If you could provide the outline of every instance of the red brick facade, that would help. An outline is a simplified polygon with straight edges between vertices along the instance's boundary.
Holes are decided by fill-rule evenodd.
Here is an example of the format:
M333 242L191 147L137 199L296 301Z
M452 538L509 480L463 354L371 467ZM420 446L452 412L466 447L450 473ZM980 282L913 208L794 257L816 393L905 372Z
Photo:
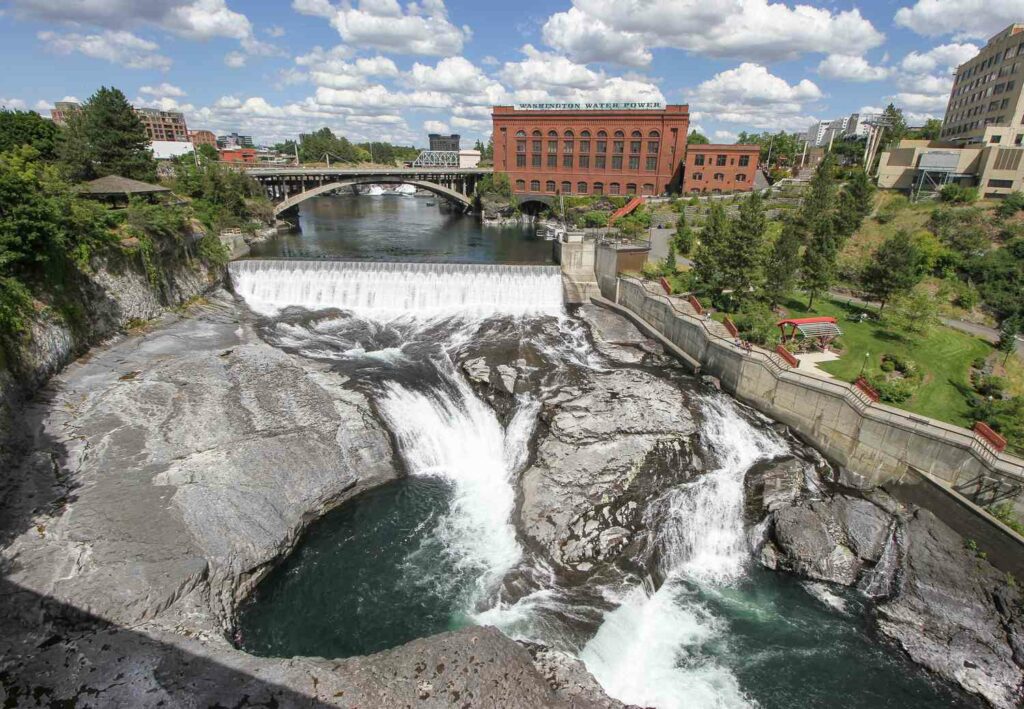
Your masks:
M219 150L219 159L221 162L232 163L255 164L257 161L255 148L229 148Z
M679 189L689 123L688 106L670 105L660 110L516 110L510 106L495 106L493 114L494 171L507 173L516 195L555 195L614 194L656 195Z
M758 165L760 149L759 145L694 144L687 146L683 185L683 194L712 193L721 193L737 191L749 191L753 189Z

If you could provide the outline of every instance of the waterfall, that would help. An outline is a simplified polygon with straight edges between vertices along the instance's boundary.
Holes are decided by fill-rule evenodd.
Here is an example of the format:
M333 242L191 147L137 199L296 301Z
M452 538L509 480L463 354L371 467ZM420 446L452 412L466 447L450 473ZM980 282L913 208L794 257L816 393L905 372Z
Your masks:
M466 614L471 614L476 604L487 596L510 569L520 560L522 553L511 520L515 499L512 476L526 460L528 443L536 422L539 406L538 402L522 402L507 429L503 429L493 410L477 397L462 377L455 372L448 360L438 363L446 385L425 391L414 390L394 382L386 382L377 406L396 438L400 453L410 474L439 476L453 484L453 498L449 513L437 523L428 542L435 544L452 559L461 579L473 580L474 591L466 600ZM460 579L450 579L451 587L455 588Z
M560 270L555 266L516 266L506 265L274 260L244 260L230 263L229 270L234 289L254 311L270 316L291 305L313 310L335 308L376 317L461 315L483 317L498 315L559 315L563 313L563 297Z
M743 527L743 484L745 473L757 460L782 454L787 447L769 431L759 431L740 416L734 404L720 396L704 402L703 437L717 457L719 467L688 484L669 490L653 509L657 519L650 520L650 529L657 529L656 541L662 552L662 572L666 580L655 593L642 585L627 592L620 606L608 614L596 634L584 648L580 657L609 694L624 702L661 708L738 707L751 705L731 671L703 649L724 641L728 630L696 597L696 589L727 584L742 575L744 561L748 556Z

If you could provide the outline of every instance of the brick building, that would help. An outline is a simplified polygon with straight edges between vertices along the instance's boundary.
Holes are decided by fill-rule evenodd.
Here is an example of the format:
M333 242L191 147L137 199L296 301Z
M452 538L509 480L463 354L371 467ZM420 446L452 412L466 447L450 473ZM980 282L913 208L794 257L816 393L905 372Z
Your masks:
M687 146L683 185L683 194L720 193L738 191L748 191L753 189L759 160L760 146L753 144L695 144Z
M238 148L228 148L219 150L219 158L221 162L252 165L257 163L257 153L255 148L236 147Z
M197 147L201 145L209 145L213 147L217 147L217 140L215 135L212 131L206 130L196 130L188 132L189 138L193 145Z
M189 133L184 116L181 112L170 111L148 108L135 108L136 113L142 122L150 141L162 141L189 142Z
M655 195L680 188L689 122L688 106L619 103L615 104L529 104L522 106L494 106L492 114L495 171L508 174L514 192L519 196L584 195L588 194Z
M66 125L68 120L72 114L76 113L81 110L81 104L76 102L64 101L58 101L53 109L51 109L51 118L53 122L58 125Z

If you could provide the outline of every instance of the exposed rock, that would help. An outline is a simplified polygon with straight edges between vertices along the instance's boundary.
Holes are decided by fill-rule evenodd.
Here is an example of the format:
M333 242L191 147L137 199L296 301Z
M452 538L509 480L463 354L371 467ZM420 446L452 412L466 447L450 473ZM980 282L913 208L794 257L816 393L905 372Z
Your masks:
M462 369L470 380L478 384L489 386L490 382L491 369L487 364L484 357L478 357L463 362Z
M590 304L586 304L578 309L578 315L591 329L596 349L611 360L627 364L634 364L645 362L663 364L673 361L664 357L664 350L658 342L643 335L627 318L605 308Z
M670 383L638 370L620 370L594 374L584 387L565 389L546 403L541 416L546 428L541 434L534 465L523 473L520 519L523 532L545 547L556 563L588 571L594 561L609 561L627 546L641 527L641 504L692 470L690 436L696 431L681 391Z
M877 562L887 538L892 521L891 516L873 503L863 499L840 496L836 496L833 507L836 518L842 527L851 548L861 560Z
M529 652L537 669L558 698L574 709L621 709L625 706L617 700L607 697L600 686L579 659L566 653L533 643L522 643Z
M766 556L762 553L762 560L766 565L775 559L775 565L770 567L783 569L817 580L829 581L849 585L855 581L859 573L861 566L854 553L842 543L846 540L834 534L835 522L828 507L818 502L812 502L805 505L783 508L775 514L773 535L774 549Z

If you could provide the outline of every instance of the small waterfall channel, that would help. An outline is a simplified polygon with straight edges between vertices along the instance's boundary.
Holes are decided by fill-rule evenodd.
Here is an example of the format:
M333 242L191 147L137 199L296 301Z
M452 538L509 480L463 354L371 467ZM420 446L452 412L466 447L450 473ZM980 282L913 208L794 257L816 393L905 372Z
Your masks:
M262 319L261 332L271 344L329 364L368 394L393 437L408 477L350 502L313 526L296 552L265 580L241 614L245 648L257 654L343 656L377 651L425 635L473 623L494 624L511 636L577 654L608 694L628 703L660 708L826 706L842 696L847 707L922 707L952 702L917 669L874 643L862 623L850 615L859 602L854 597L829 604L798 581L762 570L752 563L744 523L744 479L754 464L792 453L794 445L725 396L688 385L708 469L665 491L646 509L645 524L658 566L646 576L619 570L580 581L562 579L538 553L522 543L515 525L517 477L527 465L543 397L558 388L577 368L605 371L617 366L592 350L580 322L564 313L559 270L545 267L477 266L305 261L242 261L230 265L235 290ZM466 351L481 347L509 350L543 374L517 390L511 409L499 415L474 389L459 366ZM866 693L863 677L875 677L882 689Z

